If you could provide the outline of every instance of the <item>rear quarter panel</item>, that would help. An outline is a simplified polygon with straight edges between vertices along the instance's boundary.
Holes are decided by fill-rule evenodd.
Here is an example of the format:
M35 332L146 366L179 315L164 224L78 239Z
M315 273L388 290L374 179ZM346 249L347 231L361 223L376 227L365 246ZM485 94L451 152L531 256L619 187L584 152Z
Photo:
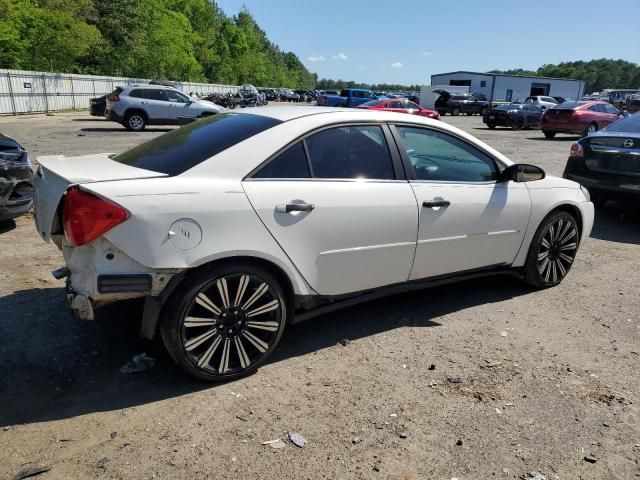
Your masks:
M249 256L261 258L279 266L289 277L296 293L305 295L313 293L294 266L261 222L248 201L239 181L208 178L204 179L173 177L160 179L148 179L106 182L87 185L87 189L111 199L129 210L131 214L129 219L106 233L104 237L134 260L147 267L158 269L184 269L193 268L215 260L237 256ZM202 231L202 239L199 244L190 250L184 251L176 249L169 240L169 232L172 224L178 219L191 219L199 225Z

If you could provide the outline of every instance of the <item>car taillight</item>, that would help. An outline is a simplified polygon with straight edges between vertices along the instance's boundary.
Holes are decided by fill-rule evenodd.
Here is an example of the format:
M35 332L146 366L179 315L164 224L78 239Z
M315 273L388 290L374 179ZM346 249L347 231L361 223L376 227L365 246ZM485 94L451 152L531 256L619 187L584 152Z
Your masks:
M571 145L570 152L570 157L579 158L583 158L584 154L583 149L581 144L577 142L576 142Z
M129 212L118 204L81 190L77 187L72 187L66 194L63 206L63 222L66 239L74 246L79 246L91 242L112 228L129 218Z
M111 95L107 97L107 101L108 100L112 102L115 102L119 101L119 96L117 95Z

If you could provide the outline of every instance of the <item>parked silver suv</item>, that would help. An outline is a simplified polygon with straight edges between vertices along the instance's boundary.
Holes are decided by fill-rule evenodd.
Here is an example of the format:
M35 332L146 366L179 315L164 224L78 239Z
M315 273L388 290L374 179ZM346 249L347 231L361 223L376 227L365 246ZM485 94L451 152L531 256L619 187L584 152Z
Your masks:
M221 112L224 108L211 102L196 99L189 96L172 87L157 85L130 85L126 87L119 87L107 96L106 103L105 118L121 124L131 131L142 131L146 125L167 125L188 123L194 119L209 116Z

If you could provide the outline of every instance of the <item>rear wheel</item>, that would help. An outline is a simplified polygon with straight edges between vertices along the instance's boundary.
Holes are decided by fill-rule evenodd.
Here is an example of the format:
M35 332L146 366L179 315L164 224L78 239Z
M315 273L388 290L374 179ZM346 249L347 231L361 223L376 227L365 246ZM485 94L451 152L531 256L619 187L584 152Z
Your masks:
M490 129L494 129L496 128L496 124L492 123L488 123L487 126Z
M163 312L160 326L162 339L169 353L176 363L190 374L198 378L210 381L222 381L240 377L256 369L265 362L280 340L287 320L287 306L283 289L276 279L265 269L246 263L237 263L201 271L177 290L167 302L168 308Z
M569 272L575 258L579 243L578 225L574 217L565 211L558 211L547 216L540 225L531 243L525 268L526 276L524 281L537 288L547 288L559 284Z
M472 116L473 114L473 112L467 112L466 115L468 116Z
M556 132L552 132L543 130L543 133L545 137L550 139L555 137L556 136Z
M133 112L127 114L124 121L124 125L128 130L133 131L143 131L147 123L146 118L143 113L137 112Z
M460 108L456 106L457 107L453 107L451 114L454 116L458 116L460 113Z
M519 130L523 128L524 124L523 119L521 118L514 118L512 121L511 128L514 130Z

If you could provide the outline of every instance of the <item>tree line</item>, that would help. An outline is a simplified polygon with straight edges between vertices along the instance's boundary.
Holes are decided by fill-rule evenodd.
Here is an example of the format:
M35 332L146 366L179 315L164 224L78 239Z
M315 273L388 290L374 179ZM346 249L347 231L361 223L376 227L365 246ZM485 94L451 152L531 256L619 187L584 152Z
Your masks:
M499 73L530 76L539 76L585 80L587 93L600 91L606 88L633 89L640 89L640 65L628 61L608 59L602 59L584 61L564 62L557 64L546 64L534 71L521 69L503 70L493 70L488 73Z
M0 0L0 68L53 71L230 84L250 83L261 86L313 88L318 78L306 69L294 53L283 51L271 41L245 8L232 18L228 16L211 0Z
M391 84L384 83L376 84L359 83L354 81L335 80L323 78L316 83L316 88L322 90L340 90L346 88L360 88L384 91L420 91L420 85L413 85Z

